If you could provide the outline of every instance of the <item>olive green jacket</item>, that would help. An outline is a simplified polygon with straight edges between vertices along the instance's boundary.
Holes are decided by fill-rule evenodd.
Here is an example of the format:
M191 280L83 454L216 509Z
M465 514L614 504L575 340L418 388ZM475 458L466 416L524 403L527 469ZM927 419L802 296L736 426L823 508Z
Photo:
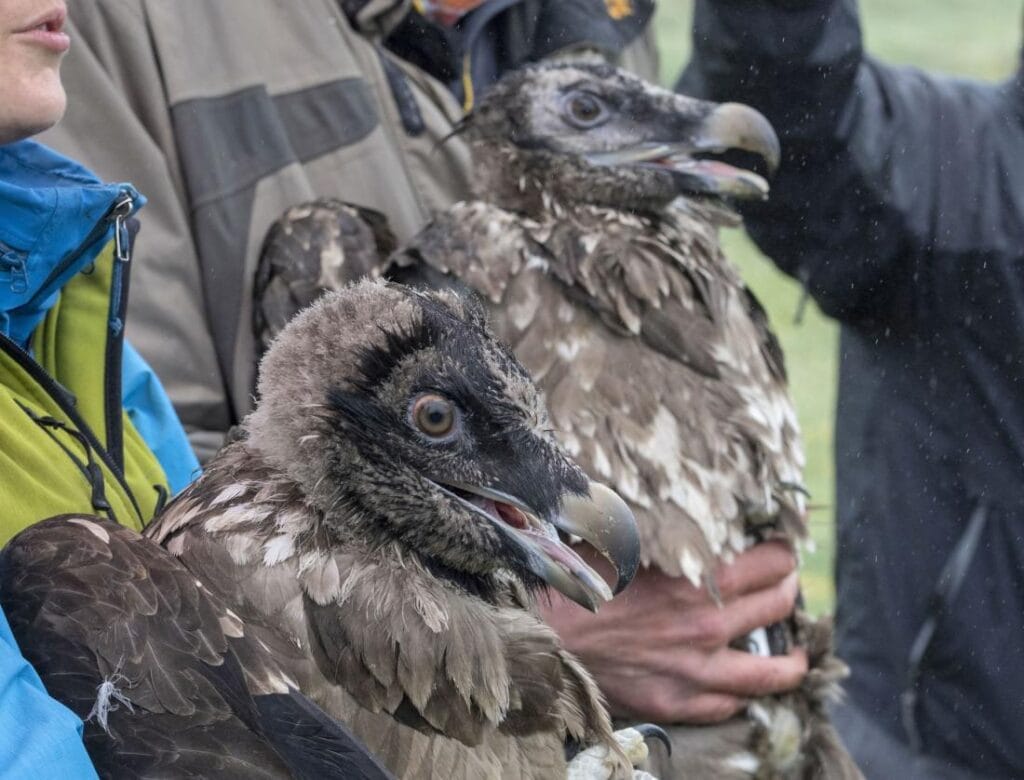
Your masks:
M25 527L41 519L65 513L101 514L139 531L152 517L169 494L164 471L122 408L120 391L111 396L109 379L114 371L119 385L120 364L108 363L109 340L120 336L109 332L107 314L116 291L111 290L115 259L113 239L98 254L89 273L78 273L62 288L59 299L32 334L31 355L5 336L0 336L0 508L0 546Z

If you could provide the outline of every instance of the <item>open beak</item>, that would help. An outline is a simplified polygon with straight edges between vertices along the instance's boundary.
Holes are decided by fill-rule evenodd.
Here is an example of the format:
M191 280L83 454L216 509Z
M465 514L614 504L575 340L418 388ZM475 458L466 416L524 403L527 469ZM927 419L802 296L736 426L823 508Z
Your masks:
M780 159L780 147L778 138L768 120L755 110L738 102L716 105L690 128L687 138L669 142L650 142L613 151L594 153L587 156L589 163L597 165L632 165L665 169L671 172L680 192L701 193L740 199L763 199L767 197L769 186L765 179L756 173L729 165L719 160L694 157L697 153L718 154L731 150L741 150L760 155L771 173L777 169Z
M628 506L614 491L596 482L589 482L589 495L564 494L558 515L546 521L518 498L493 489L460 483L447 482L438 486L456 500L488 520L511 542L523 552L528 568L543 581L580 605L593 611L628 585L637 571L640 557L640 542L634 517ZM618 575L614 590L568 545L559 539L558 530L586 540L613 565Z

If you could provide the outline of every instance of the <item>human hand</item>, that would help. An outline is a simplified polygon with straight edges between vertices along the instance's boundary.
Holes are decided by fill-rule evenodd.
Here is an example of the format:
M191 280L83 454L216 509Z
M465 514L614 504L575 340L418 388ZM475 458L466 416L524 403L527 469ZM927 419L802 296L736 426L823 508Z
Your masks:
M544 619L558 632L565 646L580 658L597 680L615 716L662 722L710 723L725 720L743 708L749 698L788 690L797 687L808 669L806 655L799 647L787 656L762 657L728 647L730 642L759 627L778 622L792 613L798 592L795 554L783 542L762 543L738 556L731 565L720 567L715 576L722 604L715 604L706 588L697 588L684 578L672 578L655 569L642 569L624 592L593 614L556 594L541 606ZM601 557L581 551L589 564L601 570Z

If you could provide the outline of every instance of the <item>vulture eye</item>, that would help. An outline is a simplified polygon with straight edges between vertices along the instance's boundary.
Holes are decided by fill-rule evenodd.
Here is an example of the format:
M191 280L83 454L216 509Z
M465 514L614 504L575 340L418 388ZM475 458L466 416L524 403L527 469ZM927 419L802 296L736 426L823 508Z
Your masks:
M565 115L569 124L581 129L586 129L594 127L606 121L609 117L609 112L603 100L591 92L583 91L576 91L569 95L565 103Z
M421 432L433 438L442 438L451 433L455 426L456 412L454 404L446 398L438 394L428 393L420 396L413 402L411 413L412 421Z

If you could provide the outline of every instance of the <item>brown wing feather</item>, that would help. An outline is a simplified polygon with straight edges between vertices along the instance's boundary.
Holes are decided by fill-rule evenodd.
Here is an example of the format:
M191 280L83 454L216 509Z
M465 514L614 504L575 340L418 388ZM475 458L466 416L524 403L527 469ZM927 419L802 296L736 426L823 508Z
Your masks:
M383 261L395 250L396 241L382 213L332 198L323 198L288 209L269 229L259 259L254 283L253 324L258 359L266 350L272 340L293 316L329 290L336 290L367 275L378 275Z
M456 203L446 212L439 215L416 236L389 259L386 272L393 278L406 282L410 277L402 277L403 269L429 268L458 280L476 291L493 303L501 301L508 283L531 261L545 263L546 251L533 240L521 217L477 201Z
M68 516L41 522L15 538L2 553L0 595L20 647L39 672L49 692L86 719L85 742L94 763L103 776L209 776L247 778L288 778L289 770L259 732L258 717L221 625L225 614L196 586L195 577L159 548L125 528L98 518ZM107 732L92 711L103 683L112 685Z

